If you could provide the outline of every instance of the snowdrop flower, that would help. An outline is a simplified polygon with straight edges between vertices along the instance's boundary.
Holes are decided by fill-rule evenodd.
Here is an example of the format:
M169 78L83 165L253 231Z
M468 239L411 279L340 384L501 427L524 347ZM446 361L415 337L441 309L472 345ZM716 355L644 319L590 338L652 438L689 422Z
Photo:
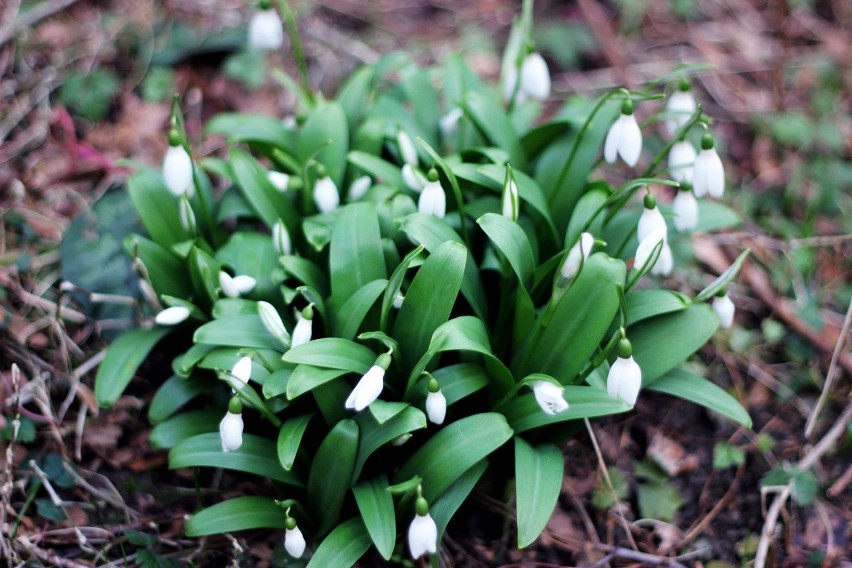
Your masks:
M397 135L397 142L400 155L404 163L416 168L419 163L417 151L413 141L409 135L404 130L400 129Z
M614 163L617 156L621 156L625 163L632 167L637 164L642 148L642 136L639 126L633 113L633 102L627 99L622 106L622 113L608 131L604 146L604 157L607 163Z
M228 411L220 423L219 429L222 446L222 450L226 452L239 450L242 444L244 423L241 414L242 408L242 404L239 397L234 396L230 401L228 407Z
M614 399L620 399L631 406L635 405L642 383L641 369L632 356L632 345L626 338L622 338L618 343L616 360L611 367L607 377L607 390L610 397Z
M435 424L442 424L446 415L447 405L447 401L440 388L440 384L433 376L429 381L428 388L429 392L426 398L425 405L429 421Z
M676 229L681 232L691 230L697 226L698 216L698 205L692 190L692 185L683 180L678 188L678 190L673 202L673 207L674 217L673 222Z
M370 188L372 183L370 176L364 175L353 181L349 188L348 197L349 201L355 201L361 199L367 192Z
M672 145L668 155L668 167L672 180L680 182L692 182L694 165L697 155L694 147L689 141L681 140Z
M252 370L252 359L247 356L243 356L238 361L231 369L231 375L240 380L242 383L247 384L250 378Z
M273 246L278 255L292 255L292 245L289 233L283 221L279 219L274 225L272 230Z
M533 382L532 386L535 398L544 413L550 415L554 415L567 409L569 406L568 402L564 399L563 394L564 388L548 381L541 380Z
M701 139L701 150L695 160L693 175L693 187L696 197L707 195L714 198L721 198L724 192L724 169L720 158L714 146L714 139L710 133L706 133Z
M408 535L408 543L410 552L413 559L417 559L426 553L431 554L437 552L437 527L435 522L428 511L428 503L422 496L418 496L415 506L415 517L409 526Z
M730 328L732 325L735 312L735 306L727 293L726 289L722 289L713 300L712 306L720 321L720 325L724 328Z
M650 193L644 197L643 204L644 205L643 212L639 220L637 228L637 237L640 242L653 232L661 228L667 232L666 224L664 219L656 204L656 200Z
M249 294L256 286L257 282L255 278L247 275L237 275L232 278L232 281L237 290L239 295Z
M301 314L297 314L297 322L294 328L291 339L291 349L310 341L312 337L313 304L310 304L302 310Z
M391 362L391 355L390 352L381 355L377 358L373 366L364 374L350 394L345 402L345 408L360 411L367 407L378 398L383 389L384 375Z
M519 195L517 185L511 174L509 174L507 183L505 184L501 200L501 210L502 216L510 220L517 222L519 214Z
M526 100L526 93L520 88L518 71L513 65L508 71L504 78L503 87L503 95L504 101L508 102L512 100L514 94L516 103L521 104Z
M277 171L272 170L267 173L267 178L270 182L278 191L283 193L288 190L290 180L291 176L283 172Z
M260 317L265 328L285 346L289 346L292 341L277 310L269 303L265 301L259 301L257 304Z
M433 168L428 175L429 181L423 189L418 200L418 212L431 215L441 218L445 217L446 209L446 195L438 179L438 174Z
M543 57L537 52L533 52L526 56L521 67L520 78L520 90L524 92L529 98L537 100L545 100L549 97L551 88L551 79L547 65Z
M318 210L322 213L328 213L334 210L339 206L340 200L339 192L335 183L329 176L325 175L317 180L314 185L313 192L313 198Z
M169 147L164 158L162 169L162 174L169 192L178 197L186 194L190 197L194 194L193 179L193 166L191 158L181 143L180 136L176 129L172 129L169 134Z
M403 164L401 171L402 177L405 184L409 189L415 192L421 192L424 187L428 182L428 181L419 170L409 164Z
M235 298L239 297L240 293L238 288L232 277L227 273L223 271L220 271L219 276L219 283L223 293L226 297Z
M634 268L640 270L650 258L655 248L662 242L662 247L658 257L651 269L651 274L654 274L666 276L670 274L673 268L673 258L671 250L667 242L666 228L660 227L640 242L635 255L634 264Z
M180 324L188 318L190 314L190 309L184 306L173 306L160 311L155 317L155 322L159 325L171 326Z
M269 2L260 2L260 9L253 14L250 20L248 28L248 41L249 49L258 50L266 50L270 51L279 49L283 46L284 36L282 20L276 11L269 6Z
M393 298L392 304L393 308L398 309L402 307L405 298L401 291L397 291Z
M284 548L291 557L298 558L302 557L306 548L306 542L304 537L295 520L288 515L285 522Z
M579 272L583 262L589 257L594 244L594 237L589 232L584 232L570 250L561 269L561 274L562 278L569 280L575 277Z
M697 105L690 89L690 83L688 78L684 77L679 84L677 89L670 97L666 105L666 109L668 116L666 120L666 126L669 134L673 136L681 126L687 122L692 114L696 111Z
M464 112L459 108L455 107L439 119L439 127L442 134L445 138L452 136L458 131L458 124Z
M181 225L184 229L184 230L193 235L196 233L196 218L188 198L185 193L179 197L179 217Z

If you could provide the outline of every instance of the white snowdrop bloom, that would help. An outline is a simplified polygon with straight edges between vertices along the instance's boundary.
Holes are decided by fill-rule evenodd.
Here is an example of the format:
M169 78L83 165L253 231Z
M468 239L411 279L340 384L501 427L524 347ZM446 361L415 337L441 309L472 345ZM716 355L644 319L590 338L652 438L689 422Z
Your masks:
M518 188L516 182L510 178L508 183L504 189L501 199L501 210L502 216L513 221L517 221L519 214L519 206L520 208Z
M289 346L291 341L290 336L286 329L278 311L269 303L265 301L258 301L257 304L260 317L265 328L284 345Z
M428 182L421 192L418 201L418 212L431 215L441 218L445 217L446 209L446 195L440 183L437 180Z
M235 298L239 297L240 293L239 289L231 276L227 273L223 271L220 271L219 276L219 283L223 293L226 297Z
M237 290L240 295L248 294L255 288L257 283L256 279L250 276L246 275L237 275L232 278L233 283Z
M306 541L300 529L294 524L293 528L286 528L284 539L284 547L290 556L297 558L301 558L305 551L306 547Z
M349 188L348 197L349 201L355 201L360 199L365 195L372 185L372 181L370 176L364 175L353 181Z
M190 198L194 194L193 177L193 166L191 158L182 145L179 145L169 146L163 161L162 172L166 186L171 194L177 197L187 194Z
M361 378L345 401L345 408L360 411L367 407L379 397L383 389L385 372L391 357L384 353L377 361ZM387 365L385 365L383 357L387 357Z
M418 167L419 161L417 151L413 141L406 131L399 129L397 136L397 142L400 155L404 163L414 167Z
M674 261L672 251L667 241L664 241L659 257L657 261L651 270L651 275L668 276L672 273Z
M697 226L698 216L698 204L692 191L690 186L685 182L681 182L686 184L679 188L673 202L673 210L674 216L673 223L676 229L681 232L692 230Z
M634 406L642 385L642 378L641 369L632 357L632 345L625 337L619 341L617 348L617 358L611 367L607 377L607 390L610 397L614 399L620 399L632 406Z
M607 163L614 163L617 156L621 156L622 160L628 165L632 167L637 164L642 148L642 134L633 112L633 104L629 100L624 103L621 114L611 127L606 136L604 147L604 157Z
M724 167L714 145L713 137L709 133L704 135L701 142L701 150L695 160L693 172L693 191L697 197L709 196L715 198L721 198L724 192Z
M567 409L569 406L568 402L564 399L563 394L564 388L556 385L548 381L534 381L532 386L535 398L544 413L554 415Z
M297 316L298 319L293 331L291 339L291 349L309 342L312 337L312 327L313 309L306 308L302 313Z
M516 102L521 103L526 98L519 85L518 86L519 76L518 71L514 65L507 71L507 73L503 79L503 98L505 102L509 102L517 89Z
M672 180L680 182L692 182L693 178L693 169L697 154L693 145L688 141L682 140L673 144L668 155L668 167Z
M297 128L298 124L296 116L292 114L290 114L283 117L281 121L282 125L286 128L291 129Z
M409 527L408 534L408 543L410 552L413 559L419 558L425 554L434 554L437 550L437 525L431 516L428 512L422 515L416 514Z
M231 369L231 375L238 379L245 384L249 382L252 370L252 358L243 355Z
M673 136L681 126L685 124L696 110L697 106L695 99L692 93L689 89L688 83L686 83L686 90L681 90L682 84L680 88L672 94L667 102L666 107L667 118L666 119L666 125L669 135Z
M442 424L445 418L447 409L447 401L443 393L441 392L440 385L436 379L433 377L429 379L428 392L425 403L427 414L429 421L435 424Z
M291 176L283 172L277 171L272 170L267 173L267 178L274 187L280 192L287 192Z
M185 194L179 197L179 217L181 225L189 234L196 234L196 218L194 212L187 196Z
M333 180L329 176L325 176L315 181L313 192L313 198L318 210L322 213L328 213L334 210L339 206L340 198L338 190Z
M401 291L397 291L393 299L392 304L393 308L398 309L402 307L405 298Z
M404 164L401 169L402 178L406 186L411 190L420 193L428 181L424 175L417 169L408 164Z
M583 232L580 236L579 240L572 246L562 267L561 272L561 276L566 279L571 279L575 277L580 270L582 264L588 257L591 253L594 243L594 237L589 232Z
M521 67L520 89L532 99L539 100L545 100L549 97L551 88L551 77L546 63L543 57L539 53L535 52L526 56Z
M274 225L272 230L273 246L278 255L292 255L292 243L287 229L283 221L279 219Z
M242 446L244 423L240 412L232 413L229 404L229 410L221 421L219 427L223 452L237 451Z
M173 306L160 311L155 317L155 322L159 325L171 326L180 324L190 316L190 309L184 306Z
M279 49L283 46L284 37L283 24L281 18L275 10L270 8L256 11L251 17L248 28L248 44L250 49L259 50L266 50L270 51Z
M634 268L640 270L650 258L654 250L660 242L662 242L664 251L667 247L667 232L664 227L660 227L647 236L638 245L634 260ZM659 262L663 255L662 250L656 262Z
M458 124L464 112L459 108L455 107L440 118L439 123L439 127L442 134L445 138L454 135L458 130Z
M720 325L724 328L729 328L732 326L735 313L735 306L727 293L721 296L717 296L713 299L712 306L720 321Z
M665 220L656 204L656 200L651 196L647 195L644 201L644 207L637 226L637 237L640 242L655 231L662 228L665 231L667 231Z

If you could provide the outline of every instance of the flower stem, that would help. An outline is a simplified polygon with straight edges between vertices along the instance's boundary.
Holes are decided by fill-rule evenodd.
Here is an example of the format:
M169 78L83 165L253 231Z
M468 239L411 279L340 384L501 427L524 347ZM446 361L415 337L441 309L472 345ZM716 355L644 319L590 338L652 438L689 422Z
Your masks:
M279 8L285 20L293 51L296 62L298 68L303 90L309 101L313 104L315 100L308 75L306 58L299 34L295 17L288 0L278 0Z

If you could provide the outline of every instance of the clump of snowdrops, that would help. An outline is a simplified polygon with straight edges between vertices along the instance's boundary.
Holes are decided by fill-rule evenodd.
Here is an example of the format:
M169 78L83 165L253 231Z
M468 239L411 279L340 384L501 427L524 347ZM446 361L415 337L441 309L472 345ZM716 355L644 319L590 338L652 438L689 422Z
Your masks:
M150 307L151 325L126 332L113 343L95 381L98 401L109 406L120 396L139 364L163 338L188 347L172 360L173 375L161 384L151 404L152 443L169 449L170 468L207 467L247 472L270 480L263 493L213 502L186 522L189 536L269 527L280 530L288 556L322 567L353 565L372 546L383 559L435 555L448 523L479 482L502 488L514 478L518 547L530 545L545 527L560 492L563 474L562 444L584 420L630 411L646 390L685 398L746 425L749 416L725 390L680 367L718 328L731 326L735 309L725 291L743 259L706 286L671 288L681 282L707 282L690 261L692 232L718 229L737 217L721 203L726 181L708 118L697 104L684 71L644 91L613 90L594 101L573 98L548 120L540 120L541 102L551 96L547 65L531 44L529 2L511 30L499 88L484 83L456 56L436 68L420 69L404 56L390 56L355 71L332 101L310 91L307 80L287 82L301 101L296 118L220 114L207 125L206 134L229 140L226 156L198 156L186 136L178 102L173 106L168 150L160 170L139 166L127 188L148 235L133 235L126 244ZM263 4L249 26L254 48L277 49L283 40L282 22L274 8ZM297 34L292 34L294 52L301 58Z

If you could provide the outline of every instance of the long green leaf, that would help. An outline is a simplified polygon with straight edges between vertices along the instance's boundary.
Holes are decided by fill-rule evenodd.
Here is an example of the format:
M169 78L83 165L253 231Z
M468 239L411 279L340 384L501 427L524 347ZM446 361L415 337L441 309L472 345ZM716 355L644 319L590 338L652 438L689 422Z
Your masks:
M159 327L148 329L134 329L125 332L111 344L98 370L95 380L95 397L99 405L104 408L112 406L122 394L140 366L154 347L171 329L164 327Z
M409 405L401 412L384 423L379 423L370 412L362 412L356 415L355 421L360 425L361 436L355 468L354 477L358 477L367 459L378 449L401 436L416 430L426 428L427 422L425 414L420 410Z
M526 234L518 224L500 215L493 213L488 213L478 219L477 222L497 249L501 252L508 261L521 283L527 290L531 289L535 262L533 252Z
M317 535L323 535L337 524L343 502L352 482L358 448L359 426L354 420L346 419L338 422L320 445L313 460L307 486L307 496L311 509L315 515L318 526Z
M205 433L217 431L219 423L223 417L220 410L212 408L201 409L177 414L157 424L151 431L149 435L149 442L153 448L169 449L190 438Z
M351 568L364 554L370 548L371 538L363 522L359 517L354 517L337 526L323 541L317 549L307 566L311 568Z
M670 290L656 289L637 290L631 289L625 296L627 311L627 325L629 326L644 320L661 315L686 309L690 305L690 300L681 294Z
M234 178L241 191L243 196L259 218L271 229L278 220L283 220L291 235L297 231L300 219L292 202L280 194L268 179L266 170L250 155L233 147L230 152L230 163Z
M136 172L128 178L127 185L128 192L135 208L149 234L155 243L167 249L173 245L186 239L187 235L180 222L177 199L167 189L160 174L154 170L140 167Z
M155 292L159 295L163 294L183 298L191 297L192 289L185 263L170 251L154 242L137 235L130 235L125 239L124 246L130 255L136 254L144 264Z
M272 239L267 235L245 231L241 231L233 234L226 244L217 250L215 258L220 264L229 266L233 269L235 274L246 275L256 279L256 287L248 296L256 299L273 297L277 288L277 284L270 276L278 264L278 256L273 246Z
M401 170L398 166L369 153L355 150L348 154L348 159L351 164L359 168L373 177L382 182L398 189L402 189L406 187L401 174Z
M313 414L307 414L290 418L281 427L277 441L276 446L278 458L281 465L286 472L292 469L301 441L302 437Z
M386 287L382 303L380 322L380 330L386 330L388 317L393 306L393 302L396 295L400 290L406 274L413 260L423 251L424 247L420 245L408 253L401 261L394 270Z
M681 369L673 369L647 386L648 390L656 391L683 399L695 403L720 414L748 428L752 427L752 422L748 413L736 399L720 387L711 381Z
M259 316L255 314L245 314L232 316L211 321L196 329L193 340L197 343L247 348L280 349L280 343L269 333Z
M518 538L518 546L522 548L532 544L545 527L553 511L561 490L564 466L563 457L558 447L552 444L545 444L534 447L516 435L515 440L515 465Z
M155 424L159 423L166 419L184 404L193 398L209 390L211 381L205 377L200 376L185 378L174 374L160 386L151 402L148 413L150 421Z
M349 132L346 114L340 104L336 102L326 102L317 105L311 112L304 125L297 144L297 155L300 162L304 164L313 159L325 165L329 175L338 187L342 187L346 158L349 142Z
M326 369L310 365L300 364L294 369L287 382L286 388L287 398L291 401L299 396L350 372L344 369Z
M464 472L444 493L431 503L429 509L438 529L438 536L439 542L452 517L466 499L486 470L489 463L487 459L483 459Z
M373 281L387 278L377 213L374 204L363 202L349 204L341 208L332 232L329 254L329 267L334 306L341 306L362 287Z
M563 395L569 403L569 408L554 415L546 414L537 403L532 393L521 396L507 405L504 411L505 416L515 433L520 433L540 427L567 421L616 414L628 411L633 408L622 401L611 399L605 389L587 386L566 386Z
M288 275L296 279L303 284L318 291L324 297L329 294L326 275L323 270L313 262L307 259L297 256L281 256L279 261Z
M385 560L389 560L393 552L396 534L396 522L392 495L388 489L389 485L387 479L383 474L373 479L358 484L353 487L353 493L364 523L376 548Z
M713 297L718 292L730 283L737 275L741 269L751 250L747 249L738 256L734 263L710 284L706 287L696 296L695 301L698 302L706 300Z
M281 149L291 154L295 153L295 144L297 137L294 132L284 127L281 121L267 115L244 113L222 113L213 117L205 128L206 134L216 134L224 136L230 141L235 142L260 143Z
M465 113L473 122L481 133L495 145L500 147L508 153L513 167L520 169L524 167L526 159L522 147L513 127L502 108L481 93L469 92L464 100L463 109Z
M374 70L372 66L365 65L354 71L340 88L337 98L347 118L350 135L352 134L360 123L370 95L373 86Z
M262 528L282 529L285 525L285 517L284 512L272 499L256 496L243 496L221 502L200 511L191 517L185 526L185 532L188 537L195 537L244 530Z
M296 347L291 349L283 355L282 359L286 362L311 365L324 368L344 370L361 374L365 373L375 362L376 354L368 348L353 341L339 338L321 338Z

